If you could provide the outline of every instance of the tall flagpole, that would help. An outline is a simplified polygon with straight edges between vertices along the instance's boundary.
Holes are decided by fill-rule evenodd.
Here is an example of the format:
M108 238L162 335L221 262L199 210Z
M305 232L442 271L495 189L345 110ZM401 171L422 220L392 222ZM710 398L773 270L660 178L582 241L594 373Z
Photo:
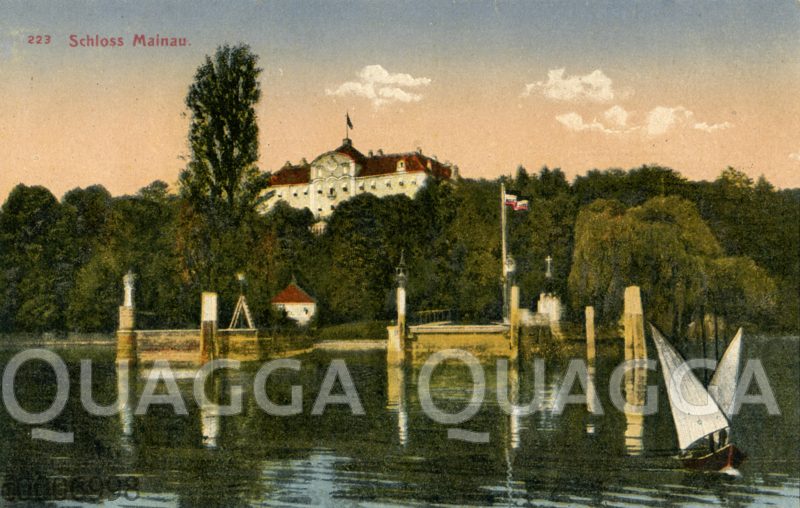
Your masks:
M507 264L507 252L506 229L506 216L505 193L505 186L504 182L501 182L500 196L501 218L501 252L501 276L503 296L503 314L502 316L503 322L508 322L509 311L508 302L508 287Z

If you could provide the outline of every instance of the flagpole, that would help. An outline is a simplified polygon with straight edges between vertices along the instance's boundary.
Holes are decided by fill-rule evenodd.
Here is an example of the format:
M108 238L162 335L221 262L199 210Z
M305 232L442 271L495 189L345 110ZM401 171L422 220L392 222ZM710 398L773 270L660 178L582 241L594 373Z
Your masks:
M502 316L503 322L508 322L508 289L507 264L507 251L506 228L506 216L505 193L505 186L504 182L501 182L500 196L501 218L501 275L503 298L503 314Z

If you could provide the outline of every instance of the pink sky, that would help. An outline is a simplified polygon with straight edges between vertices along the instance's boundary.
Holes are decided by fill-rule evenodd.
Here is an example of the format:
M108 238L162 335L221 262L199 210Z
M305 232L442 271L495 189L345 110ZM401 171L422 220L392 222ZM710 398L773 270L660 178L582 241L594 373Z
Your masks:
M353 16L330 27L320 7L298 2L296 12L283 5L242 3L222 14L199 8L193 16L179 6L159 16L122 3L95 14L75 12L60 19L47 9L38 10L14 4L12 15L0 23L0 169L0 195L4 197L16 183L45 185L59 196L73 187L102 183L114 194L130 193L158 178L174 184L187 155L184 95L202 58L224 41L249 43L261 59L263 97L258 106L262 170L275 170L288 160L310 159L341 144L346 110L356 126L351 136L357 149L425 152L456 163L466 177L490 177L513 173L520 163L534 172L544 165L562 168L570 178L594 168L628 168L654 163L672 167L691 179L714 179L729 164L756 178L763 173L776 187L800 187L800 102L797 98L800 10L790 2L783 12L762 13L741 2L707 5L709 13L699 19L688 5L674 6L662 14L621 10L617 13L579 9L580 3L485 6L428 6L415 13L391 12L393 5L367 3L342 5ZM190 48L69 48L69 33L121 35L128 44L141 31L187 36ZM47 47L27 44L28 35L49 32L53 40Z

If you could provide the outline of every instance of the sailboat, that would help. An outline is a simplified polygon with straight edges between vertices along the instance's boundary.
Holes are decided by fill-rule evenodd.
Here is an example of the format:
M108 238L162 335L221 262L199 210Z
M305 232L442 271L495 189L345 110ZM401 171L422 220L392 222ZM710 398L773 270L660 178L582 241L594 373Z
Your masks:
M728 418L730 420L732 416L733 409L736 405L734 400L739 376L739 368L742 351L742 330L740 327L736 334L726 349L708 386L708 391Z
M741 329L728 347L708 389L699 381L681 356L666 340L655 327L651 325L652 333L662 369L681 453L679 458L686 468L736 474L736 469L746 456L730 440L730 421L734 400L741 348Z

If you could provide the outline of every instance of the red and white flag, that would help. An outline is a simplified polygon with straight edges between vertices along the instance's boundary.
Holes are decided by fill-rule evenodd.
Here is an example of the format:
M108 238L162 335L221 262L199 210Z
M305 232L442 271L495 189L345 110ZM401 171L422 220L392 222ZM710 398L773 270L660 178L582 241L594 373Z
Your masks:
M529 204L528 200L518 200L513 206L515 211L527 211L529 208Z
M510 194L505 193L504 197L505 205L510 206L515 206L517 202L517 196Z

